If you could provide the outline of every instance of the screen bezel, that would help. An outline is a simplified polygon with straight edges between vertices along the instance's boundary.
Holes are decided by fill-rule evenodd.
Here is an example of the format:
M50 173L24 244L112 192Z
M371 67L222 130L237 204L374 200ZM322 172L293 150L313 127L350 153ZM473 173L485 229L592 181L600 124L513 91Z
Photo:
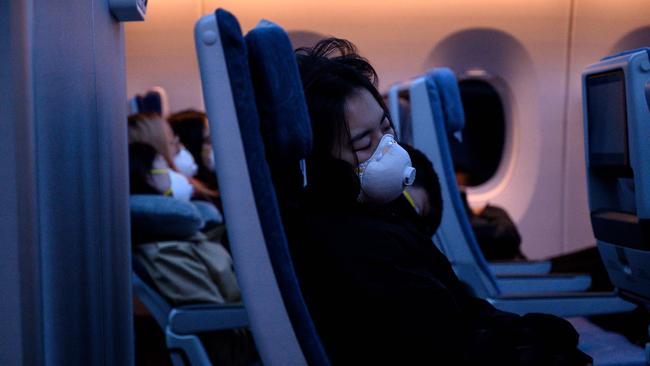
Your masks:
M589 120L591 120L590 115L589 100L590 87L607 81L614 77L621 80L622 93L625 113L624 116L624 149L623 153L597 153L593 152L591 141L589 144L589 165L591 169L604 173L624 177L632 177L632 171L629 156L629 149L627 103L625 71L621 68L618 68L588 75L585 81L585 90L587 101L586 107ZM589 129L588 133L591 140L593 124L588 124Z

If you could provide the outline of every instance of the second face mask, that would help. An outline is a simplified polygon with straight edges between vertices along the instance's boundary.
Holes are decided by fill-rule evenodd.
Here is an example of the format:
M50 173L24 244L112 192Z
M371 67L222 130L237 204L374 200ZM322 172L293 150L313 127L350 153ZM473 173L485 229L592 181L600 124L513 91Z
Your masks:
M169 170L169 174L171 185L171 189L172 197L182 200L187 201L191 199L193 192L193 187L185 176L172 170Z
M178 154L174 158L174 163L179 172L188 177L192 177L195 176L198 170L198 167L193 157L189 151L183 146L182 146Z

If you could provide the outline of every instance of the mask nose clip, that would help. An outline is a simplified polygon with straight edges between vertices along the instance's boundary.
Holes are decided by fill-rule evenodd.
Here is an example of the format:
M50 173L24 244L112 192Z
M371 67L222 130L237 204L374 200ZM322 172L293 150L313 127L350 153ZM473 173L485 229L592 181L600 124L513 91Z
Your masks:
M416 169L411 166L409 166L405 168L404 173L404 184L408 186L412 185L414 182L416 175Z

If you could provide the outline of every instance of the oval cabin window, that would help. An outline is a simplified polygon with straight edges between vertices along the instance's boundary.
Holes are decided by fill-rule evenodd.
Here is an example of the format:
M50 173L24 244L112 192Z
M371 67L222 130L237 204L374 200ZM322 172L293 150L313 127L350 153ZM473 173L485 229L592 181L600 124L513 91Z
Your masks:
M477 79L466 79L459 82L461 97L465 112L466 123L462 135L462 143L450 136L450 146L455 167L457 173L465 173L457 176L460 184L472 187L482 185L494 176L498 169L502 158L505 140L505 117L503 103L496 89L485 80Z

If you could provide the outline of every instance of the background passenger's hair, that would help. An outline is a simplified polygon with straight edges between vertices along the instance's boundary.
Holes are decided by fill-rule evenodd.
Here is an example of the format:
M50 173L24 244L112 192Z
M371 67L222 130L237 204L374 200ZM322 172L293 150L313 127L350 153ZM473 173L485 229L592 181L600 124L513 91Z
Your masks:
M130 143L128 147L130 194L161 194L157 190L150 185L147 178L150 176L154 161L158 154L155 148L150 145L136 142L137 143Z
M195 190L199 193L208 197L212 200L216 199L219 195L218 190L218 184L215 172L207 167L203 157L203 147L206 142L206 130L209 128L206 113L191 109L187 109L173 114L168 117L167 121L175 134L186 149L189 151L198 167L197 174L191 180ZM209 139L206 143L210 144Z
M175 135L177 135L180 141L192 155L200 170L207 169L202 159L202 149L205 142L205 132L208 127L206 114L196 110L189 109L171 114L167 119Z
M150 145L155 148L158 153L163 156L170 168L176 170L173 160L173 154L170 148L170 143L169 138L165 133L165 127L163 124L167 122L158 115L151 113L141 113L128 116L128 140L129 144L134 143L142 143Z

